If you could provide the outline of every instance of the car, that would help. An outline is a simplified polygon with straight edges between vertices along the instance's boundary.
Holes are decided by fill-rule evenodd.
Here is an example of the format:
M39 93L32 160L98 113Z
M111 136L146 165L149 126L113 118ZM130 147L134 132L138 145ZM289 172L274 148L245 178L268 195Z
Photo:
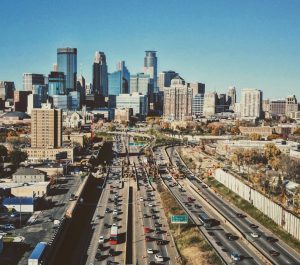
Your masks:
M108 208L106 208L105 213L110 213L112 211Z
M220 241L216 241L216 243L218 246L222 246L222 243Z
M144 201L143 197L140 197L140 201L143 202Z
M95 220L97 220L101 219L101 216L100 215L96 215Z
M212 236L216 235L213 233L215 232L210 231L207 233Z
M162 232L160 228L158 227L155 228L155 233L158 234L160 234Z
M148 254L153 254L154 252L155 251L151 248L148 248L147 251Z
M169 242L168 241L160 239L156 241L157 245L165 245Z
M113 221L118 221L118 217L116 216L114 216L113 219Z
M155 260L158 262L164 262L164 258L159 254L155 254Z
M241 213L236 213L236 216L239 218L245 218L247 216Z
M104 243L104 237L102 236L100 236L98 242L99 243Z
M254 238L259 238L260 235L256 233L252 232L249 234Z
M145 239L147 241L151 241L153 239L149 236L146 236Z
M230 256L233 261L240 261L241 260L241 256L237 253L233 253L235 252L231 253L231 255Z
M279 256L280 254L280 253L272 249L273 250L269 250L270 255L273 256Z
M156 219L157 217L157 216L153 214L151 217L152 219Z
M149 207L153 207L153 204L149 203L151 204L148 204Z
M147 214L143 214L143 218L148 218L148 215Z
M114 256L115 252L114 249L109 249L109 256Z
M101 253L96 253L95 258L97 261L100 261L101 257Z
M110 226L109 224L105 223L104 222L104 227L107 228L111 227Z
M156 227L160 227L162 225L158 222L155 222L154 225Z
M194 207L198 209L202 207L201 206L197 204L195 204Z
M151 231L152 230L148 227L144 227L144 232L146 233L150 233Z
M237 239L239 237L232 235L234 234L229 233L226 233L226 238L227 236L228 240L232 241Z
M203 188L207 188L207 185L203 184L202 187Z
M277 239L271 236L267 236L266 239L269 243L273 243L279 240L277 240Z
M113 215L118 215L118 210L114 209L113 211Z
M248 225L252 228L256 228L254 229L258 228L258 225L252 224L252 223Z
M4 230L14 230L15 228L16 227L12 224L6 224L3 226Z

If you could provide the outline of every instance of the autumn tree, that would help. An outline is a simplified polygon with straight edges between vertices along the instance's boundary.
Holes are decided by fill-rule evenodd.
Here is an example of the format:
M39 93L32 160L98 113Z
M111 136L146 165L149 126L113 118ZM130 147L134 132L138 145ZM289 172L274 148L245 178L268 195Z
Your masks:
M249 137L252 141L256 141L261 140L261 135L256 133L253 133L249 135Z

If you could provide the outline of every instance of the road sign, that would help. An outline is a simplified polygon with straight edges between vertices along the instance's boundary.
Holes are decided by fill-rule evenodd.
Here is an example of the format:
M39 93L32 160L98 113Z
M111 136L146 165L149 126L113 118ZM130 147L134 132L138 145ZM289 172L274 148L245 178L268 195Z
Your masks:
M143 146L146 144L144 143L139 143L129 142L129 146Z
M179 224L187 224L188 222L188 216L186 215L172 215L171 218L171 223L176 224L176 223Z

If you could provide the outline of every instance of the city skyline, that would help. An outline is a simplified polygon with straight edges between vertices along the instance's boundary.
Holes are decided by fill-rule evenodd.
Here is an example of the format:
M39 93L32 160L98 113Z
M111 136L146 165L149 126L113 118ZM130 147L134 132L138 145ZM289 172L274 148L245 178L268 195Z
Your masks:
M295 1L284 2L275 0L255 1L246 4L236 0L228 1L218 0L218 8L208 1L194 1L188 6L181 1L174 1L169 16L165 16L167 2L151 3L133 1L133 4L128 6L121 2L107 3L100 3L96 1L89 1L90 5L85 5L85 20L78 20L81 10L81 5L76 6L71 10L67 8L70 1L63 1L58 11L54 6L59 3L54 1L53 7L48 3L41 3L32 10L35 1L28 1L17 6L12 3L6 3L2 6L7 10L0 21L0 27L3 35L10 36L0 48L0 80L15 81L18 90L22 87L22 73L41 73L48 75L56 58L56 49L60 47L73 47L78 49L78 74L82 74L88 82L92 82L91 68L95 51L105 51L109 72L113 71L116 63L121 60L125 60L131 75L142 71L144 51L151 49L158 51L158 71L176 70L186 81L206 83L207 91L225 92L229 86L234 85L239 93L242 88L256 88L264 91L264 98L283 98L293 93L299 98L300 75L298 69L300 58L297 48L300 43L300 24L297 15L300 8L300 4ZM58 21L50 15L55 10L58 16L65 12L66 16ZM101 17L95 16L97 8L101 6L104 12ZM129 18L125 12L136 14ZM125 27L115 27L120 23L124 23ZM112 8L115 16L110 17ZM64 27L59 27L60 23L64 23ZM97 30L100 34L91 34ZM141 14L144 9L148 11Z

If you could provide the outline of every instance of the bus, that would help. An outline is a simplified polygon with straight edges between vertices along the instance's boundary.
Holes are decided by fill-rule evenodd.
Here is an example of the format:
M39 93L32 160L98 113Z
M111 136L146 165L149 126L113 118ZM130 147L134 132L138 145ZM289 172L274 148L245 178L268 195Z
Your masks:
M118 244L118 227L116 225L112 225L110 234L110 238L109 241L110 245L114 245Z
M216 222L216 220L212 218L209 217L205 212L201 211L198 216L198 218L202 224L203 225L206 227L212 227Z
M31 254L29 258L28 259L28 265L39 265L41 263L43 256L44 253L47 246L47 243L45 242L39 242L34 249Z

